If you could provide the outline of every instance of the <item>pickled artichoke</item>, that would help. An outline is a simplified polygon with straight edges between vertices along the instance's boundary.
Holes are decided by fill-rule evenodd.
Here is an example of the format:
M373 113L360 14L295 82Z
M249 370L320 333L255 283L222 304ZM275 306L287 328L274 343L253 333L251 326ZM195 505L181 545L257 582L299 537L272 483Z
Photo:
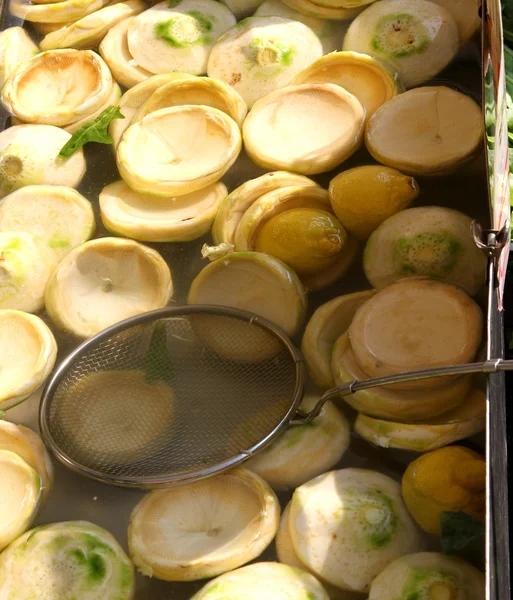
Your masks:
M0 90L9 76L22 62L33 57L39 50L26 31L20 27L10 27L0 32Z

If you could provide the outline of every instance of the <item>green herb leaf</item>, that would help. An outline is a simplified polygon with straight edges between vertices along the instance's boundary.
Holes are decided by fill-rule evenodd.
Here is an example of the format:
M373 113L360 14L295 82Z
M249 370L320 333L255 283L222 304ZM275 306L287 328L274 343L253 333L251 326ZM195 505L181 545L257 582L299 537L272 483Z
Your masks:
M120 118L125 119L118 106L108 106L97 118L78 129L60 151L58 156L61 158L68 158L81 147L87 143L92 142L107 144L112 144L113 140L107 131L108 127L112 120Z
M174 375L174 369L168 349L167 341L166 328L163 323L156 323L150 342L149 348L145 358L144 368L145 376L145 383L149 385L157 381L168 379Z
M462 512L442 512L439 521L442 549L444 553L449 554L458 553L472 545L483 540L485 533L485 529L483 525L477 521L471 516Z

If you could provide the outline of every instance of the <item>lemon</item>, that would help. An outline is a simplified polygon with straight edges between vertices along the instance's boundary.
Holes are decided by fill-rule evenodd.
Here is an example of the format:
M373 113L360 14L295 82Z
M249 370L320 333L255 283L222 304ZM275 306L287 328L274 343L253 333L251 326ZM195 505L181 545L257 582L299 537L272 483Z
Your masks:
M257 251L269 254L281 260L301 275L317 273L334 265L339 257L347 239L347 235L343 227L336 217L328 212L319 209L305 208L298 208L285 211L269 219L260 229L255 241L255 247Z
M331 203L334 213L347 230L361 240L366 240L375 229L388 218L408 207L419 194L419 186L413 178L405 175L395 169L378 165L358 167L342 172L331 181L329 189Z
M447 446L422 455L410 464L404 474L402 482L402 491L404 502L416 522L428 533L439 535L439 522L440 514L445 511L456 512L464 512L481 521L485 519L486 497L486 463L483 456L462 446Z

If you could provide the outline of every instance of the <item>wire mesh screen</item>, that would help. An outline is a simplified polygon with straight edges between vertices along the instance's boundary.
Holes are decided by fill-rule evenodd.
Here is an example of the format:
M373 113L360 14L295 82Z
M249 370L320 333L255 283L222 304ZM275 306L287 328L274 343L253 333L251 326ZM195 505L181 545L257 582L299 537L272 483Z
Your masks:
M286 342L258 322L199 311L191 314L176 314L137 324L137 320L127 328L99 338L77 353L46 391L42 409L43 433L50 437L50 445L72 463L118 483L141 479L174 483L215 471L217 466L246 453L274 432L289 415L292 405L300 392L295 355Z

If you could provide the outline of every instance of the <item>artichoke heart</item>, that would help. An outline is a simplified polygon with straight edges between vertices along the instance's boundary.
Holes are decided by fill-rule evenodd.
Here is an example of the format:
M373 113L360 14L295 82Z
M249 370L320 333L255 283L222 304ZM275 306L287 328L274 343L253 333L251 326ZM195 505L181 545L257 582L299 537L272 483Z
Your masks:
M34 3L28 0L11 0L9 5L10 11L13 15L26 21L38 23L60 23L73 22L102 8L108 4L111 0L61 0L53 2L39 3Z
M375 290L369 290L340 296L319 307L312 316L306 327L302 341L301 348L310 375L317 385L325 389L333 388L335 385L331 371L331 359L334 343L349 327L357 309L365 302L373 296Z
M158 252L131 240L112 238L101 238L84 243L73 250L62 260L54 271L46 289L45 300L46 309L51 319L58 327L79 337L86 338L125 318L166 306L173 293L173 286L169 267Z
M343 49L371 55L388 64L398 72L401 82L407 87L413 87L435 76L453 60L459 50L459 34L457 25L449 11L435 3L422 0L386 0L373 4L354 20L348 30L344 39Z
M366 120L370 118L379 107L401 91L396 73L370 56L353 52L347 51L343 52L335 52L323 57L302 72L292 82L297 85L304 84L331 83L339 85L355 96L365 108L366 114Z
M136 191L166 197L186 194L203 188L219 180L234 163L241 150L241 134L236 122L224 113L217 109L205 106L184 105L162 109L151 113L128 128L125 132L117 149L117 162L120 174L127 184Z
M252 160L262 168L283 169L308 175L321 173L331 170L349 158L362 144L366 111L358 99L340 86L326 83L327 84L308 84L286 87L272 92L255 103L244 123L243 130L245 149ZM338 127L333 127L333 123L338 123Z
M372 583L369 593L369 600L406 600L410 598L426 599L435 598L474 600L482 600L485 596L485 575L469 563L457 557L434 552L420 552L400 557L385 567Z
M359 413L355 423L355 431L365 439L378 446L389 448L396 448L420 452L427 452L453 443L472 436L484 430L486 425L486 397L484 392L478 389L473 389L458 407L438 417L414 423L408 423L378 419Z
M327 54L341 49L344 36L348 26L346 22L335 23L327 20L306 15L294 9L289 7L280 0L265 0L255 12L255 16L275 16L298 21L309 27L317 36L321 42L324 54Z
M57 157L60 151L72 136L58 127L48 125L34 125L24 124L11 127L0 133L0 198L5 195L24 186L35 184L62 185L70 187L77 187L85 174L86 166L83 149L79 149L70 157L66 159Z
M111 3L103 8L80 19L73 23L69 23L58 29L47 34L40 43L41 50L46 50L70 48L81 49L95 48L102 40L111 28L122 20L136 15L145 10L146 6L141 0L126 0L128 1Z
M258 562L222 575L204 585L190 600L238 600L242 598L246 600L256 600L276 598L283 600L329 600L328 594L317 578L303 569L293 567L275 562Z
M343 397L345 402L360 412L375 417L392 420L410 421L420 421L437 417L455 408L461 404L471 389L472 381L470 376L460 376L444 384L428 389L415 389L411 390L397 389L397 385L361 390L352 395ZM358 379L363 380L370 377L360 366L351 345L349 334L345 331L334 344L331 364L333 377L337 388Z
M309 570L335 587L354 592L368 593L371 582L390 561L410 552L417 552L424 549L424 540L421 532L409 514L401 496L401 485L383 473L364 469L347 468L323 474L297 488L292 497L289 518L289 530L295 555Z
M55 254L57 259L61 259L70 251L93 236L95 229L95 221L92 205L87 199L75 190L64 186L34 185L21 188L5 197L0 204L0 231L7 232L23 231L39 236Z
M211 52L208 64L208 76L221 80L234 87L250 107L260 98L271 92L289 84L298 73L323 55L321 42L309 27L300 22L278 17L259 16L246 19L225 33L217 42Z
M286 5L296 10L305 15L318 18L339 21L343 20L346 21L354 19L365 7L364 4L369 4L364 0L355 0L350 8L327 6L315 0L283 0Z
M130 554L135 564L141 572L168 581L192 581L214 576L234 569L259 556L272 541L278 528L280 511L279 501L266 482L253 472L239 468L206 480L167 490L154 491L146 495L135 508L131 515L128 535ZM181 537L183 543L175 544L176 535ZM186 531L183 527L184 522L188 524Z
M0 448L0 479L2 483L2 491L0 495L0 551L29 528L36 515L42 495L42 487L41 480L37 472L20 457L13 452Z
M470 162L481 152L484 126L480 107L474 100L459 91L443 86L426 86L413 89L396 96L381 106L370 119L365 134L365 144L370 153L378 162L411 175L437 176L449 174L463 164Z
M296 274L289 267L279 260L266 254L254 252L235 252L222 259L213 261L205 267L193 281L188 296L188 304L206 304L228 306L257 314L277 324L292 337L296 334L303 322L306 310L306 292ZM244 323L235 323L231 325L232 333L239 340L235 348L227 336L219 336L219 328L215 326L216 319L211 325L208 315L195 321L195 328L210 347L218 353L233 360L252 362L266 359L280 352L280 343L265 332Z
M54 469L48 452L40 436L27 427L9 422L5 420L0 420L0 448L13 452L21 458L38 473L41 479L42 486L43 500L45 500L50 492L52 487L54 475ZM47 327L46 334L50 334L49 339L53 337ZM35 320L39 318L30 315L29 318ZM52 345L54 356L56 346ZM22 320L25 315L21 314ZM39 324L43 324L41 320Z
M55 255L38 236L28 233L24 233L19 232L0 232L0 309L9 309L22 310L28 312L38 312L43 306L43 301L46 285L56 263Z
M0 353L0 410L6 410L18 404L30 396L44 381L51 371L55 363L57 351L57 345L54 337L50 330L39 317L17 310L0 310L0 347L9 349ZM0 421L0 446L11 450L11 444L5 445L6 437L11 435L5 431L9 424ZM45 475L52 469L42 469L38 467L40 474ZM0 269L0 294L2 285L2 275ZM21 455L35 467L25 454ZM43 478L51 480L51 473Z
M236 230L243 215L260 197L269 192L283 187L294 186L317 186L315 182L307 177L283 171L269 172L254 179L247 181L237 188L221 203L213 227L212 234L215 245L226 244L234 248Z
M59 126L66 126L90 116L103 106L110 97L114 83L109 68L100 56L89 50L64 49L43 52L20 66L6 82L2 91L2 102L9 112L25 123L36 123Z
M185 105L201 105L213 107L227 114L241 127L247 114L247 105L235 90L221 81L205 77L196 77L192 79L177 78L159 87L140 108L132 119L132 123L139 121L150 113L167 107Z
M154 74L165 73L173 70L198 75L206 73L209 54L216 40L227 30L236 25L236 20L232 13L223 5L213 0L182 0L178 2L162 2L145 11L129 23L127 37L129 50L138 65Z
M131 189L121 180L104 187L99 197L101 216L105 227L111 232L141 241L160 242L183 242L196 239L206 234L210 229L219 205L227 195L227 190L223 183L217 182L195 192L177 197L161 198L145 194L141 194Z
M37 46L31 39L27 32L20 27L11 27L0 32L0 90L9 76L22 62L31 58L40 51Z
M20 600L29 600L35 598L44 598L50 600L84 597L84 592L88 600L131 600L135 593L135 578L132 564L121 547L109 532L98 526L85 521L68 521L49 524L37 527L21 536L2 553L0 559L0 576L2 583L2 592L5 598L16 598Z
M150 97L156 90L170 82L181 79L189 79L196 76L176 72L151 76L127 90L122 96L118 104L120 111L124 116L124 119L114 119L109 126L109 133L113 139L113 148L116 149L125 130L130 126L132 119L141 107Z
M100 54L108 65L114 77L119 84L127 88L131 88L137 84L143 82L153 74L137 64L130 53L128 46L127 35L127 31L131 21L137 17L131 17L121 21L111 28L100 44L99 49Z
M240 219L234 238L236 251L256 251L266 253L280 259L297 272L307 289L319 289L325 287L343 275L355 258L357 243L346 232L331 210L328 193L319 186L292 186L277 189L262 196L249 207Z

